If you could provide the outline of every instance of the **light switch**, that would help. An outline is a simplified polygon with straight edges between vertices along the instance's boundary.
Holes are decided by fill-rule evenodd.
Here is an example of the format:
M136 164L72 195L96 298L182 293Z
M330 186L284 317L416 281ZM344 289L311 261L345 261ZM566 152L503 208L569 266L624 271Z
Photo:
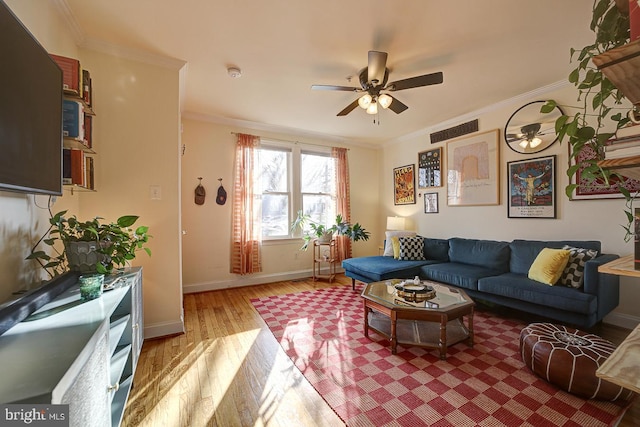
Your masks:
M151 185L150 188L150 199L153 200L161 200L161 186L159 185Z

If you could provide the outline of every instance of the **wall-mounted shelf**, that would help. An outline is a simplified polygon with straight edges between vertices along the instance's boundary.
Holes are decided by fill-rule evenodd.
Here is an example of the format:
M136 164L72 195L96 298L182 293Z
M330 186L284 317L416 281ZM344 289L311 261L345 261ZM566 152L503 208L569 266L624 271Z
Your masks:
M624 95L633 105L640 105L640 39L623 46L613 49L594 57L593 62L597 67Z
M601 168L608 169L619 174L632 179L640 180L640 156L631 156L633 157L628 157L616 159L611 159L599 161L598 164Z

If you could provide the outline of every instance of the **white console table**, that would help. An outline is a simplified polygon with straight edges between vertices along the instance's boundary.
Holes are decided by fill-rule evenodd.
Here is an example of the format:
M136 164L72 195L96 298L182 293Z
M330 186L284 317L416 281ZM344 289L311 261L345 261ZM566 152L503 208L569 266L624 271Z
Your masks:
M114 288L103 293L100 298L85 302L80 301L79 289L77 284L66 291L0 336L0 403L38 403L69 404L69 416L70 426L119 426L131 386L143 339L142 292L142 268L130 268L117 277Z

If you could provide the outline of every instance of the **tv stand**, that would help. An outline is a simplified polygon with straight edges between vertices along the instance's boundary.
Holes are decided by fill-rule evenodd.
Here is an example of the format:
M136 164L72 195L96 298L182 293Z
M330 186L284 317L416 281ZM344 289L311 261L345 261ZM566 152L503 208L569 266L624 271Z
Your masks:
M131 268L116 277L118 281L112 290L104 292L100 298L85 302L80 301L78 284L75 284L44 306L0 336L0 403L24 403L69 404L69 426L120 426L143 341L142 292L142 268Z

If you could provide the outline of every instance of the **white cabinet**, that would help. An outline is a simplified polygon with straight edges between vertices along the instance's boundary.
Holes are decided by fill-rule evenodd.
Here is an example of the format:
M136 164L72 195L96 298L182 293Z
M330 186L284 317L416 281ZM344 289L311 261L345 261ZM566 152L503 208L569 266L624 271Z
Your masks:
M69 416L70 426L119 426L130 390L143 339L142 306L142 269L132 268L118 276L113 289L105 292L100 298L86 302L80 302L78 285L73 286L0 337L0 403L38 403L69 404Z

